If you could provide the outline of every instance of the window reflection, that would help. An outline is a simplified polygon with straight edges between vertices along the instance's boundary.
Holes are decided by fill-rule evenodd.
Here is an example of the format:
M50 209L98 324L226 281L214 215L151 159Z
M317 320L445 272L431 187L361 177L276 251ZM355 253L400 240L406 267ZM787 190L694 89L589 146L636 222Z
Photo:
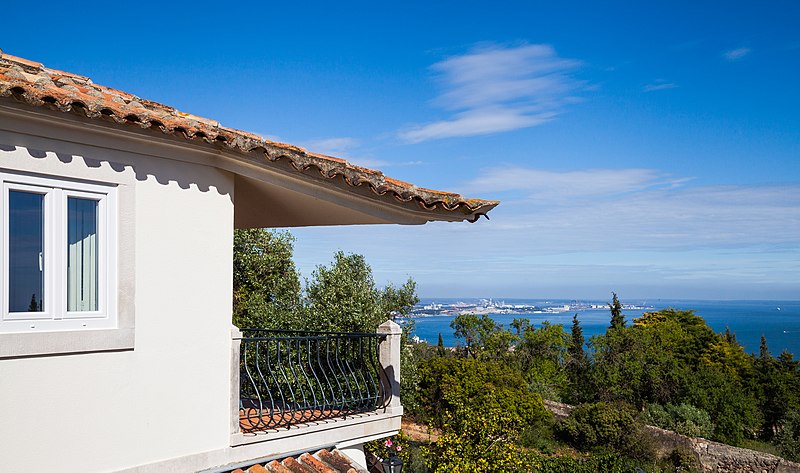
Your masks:
M44 195L29 192L17 191L10 191L8 196L9 216L9 312L44 312Z
M98 200L69 197L68 202L67 285L67 311L98 311L98 255L97 238L98 216Z

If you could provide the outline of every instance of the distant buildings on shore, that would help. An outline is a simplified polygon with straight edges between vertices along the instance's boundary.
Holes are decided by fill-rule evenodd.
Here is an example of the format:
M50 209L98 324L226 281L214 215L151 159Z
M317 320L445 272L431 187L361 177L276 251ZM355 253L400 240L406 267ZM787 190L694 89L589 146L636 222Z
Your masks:
M465 314L489 315L494 314L548 314L590 310L608 310L608 305L604 303L574 301L570 303L544 301L532 303L519 303L509 304L502 300L497 300L491 299L480 299L476 302L465 302L461 301L449 302L434 302L419 304L412 310L411 315L416 317L437 316L453 316ZM654 306L623 304L623 310L653 310Z

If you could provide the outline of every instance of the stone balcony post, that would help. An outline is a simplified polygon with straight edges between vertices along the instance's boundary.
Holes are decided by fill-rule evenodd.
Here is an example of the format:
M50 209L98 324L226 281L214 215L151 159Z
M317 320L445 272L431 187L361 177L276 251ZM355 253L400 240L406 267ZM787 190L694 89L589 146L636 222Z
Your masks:
M235 434L240 433L240 413L239 409L240 403L240 356L242 332L235 325L231 325L231 337L232 341L231 346L230 384L231 388L230 404L231 434Z
M381 340L379 353L381 366L391 389L386 394L386 412L390 414L398 414L402 415L402 408L400 400L400 360L401 340L402 328L392 320L388 320L378 327L377 333L386 336Z

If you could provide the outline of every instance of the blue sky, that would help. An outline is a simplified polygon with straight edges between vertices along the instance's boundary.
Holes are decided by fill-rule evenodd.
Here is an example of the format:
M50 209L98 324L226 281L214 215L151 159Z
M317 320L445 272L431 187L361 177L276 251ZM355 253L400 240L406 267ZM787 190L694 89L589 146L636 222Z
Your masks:
M210 3L114 6L107 3L45 6L40 15L3 23L0 46L5 52L92 77L94 81L271 138L342 157L418 185L504 201L486 220L473 224L430 224L418 227L384 226L296 229L296 262L306 276L338 249L365 254L380 284L414 278L423 297L532 297L607 298L612 290L627 298L800 299L800 95L800 7L794 2L587 2L406 2L390 5L369 2L242 5Z

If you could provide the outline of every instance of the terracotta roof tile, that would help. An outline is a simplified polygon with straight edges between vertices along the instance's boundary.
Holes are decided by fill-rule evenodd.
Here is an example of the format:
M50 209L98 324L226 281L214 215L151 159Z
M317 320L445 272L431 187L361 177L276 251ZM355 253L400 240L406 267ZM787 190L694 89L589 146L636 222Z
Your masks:
M266 465L270 472L275 473L292 473L292 471L283 465L283 464L276 460L274 460Z
M319 473L337 473L334 469L323 461L307 453L303 453L299 458L299 461L311 468L314 472Z
M363 468L358 467L352 460L337 450L329 451L324 449L313 453L304 453L297 457L288 457L277 460L273 460L266 464L256 464L247 468L246 473L353 473L366 472ZM245 473L242 469L237 469L229 473Z
M264 467L258 464L252 466L247 469L247 473L269 473L271 472Z
M346 458L337 451L332 452L324 449L318 452L317 456L326 463L334 468L338 471L345 473L355 472L349 459Z
M432 211L444 211L456 218L474 221L495 207L500 202L465 198L458 194L421 188L409 183L387 177L378 171L353 165L342 159L309 152L300 147L271 141L254 134L222 126L216 121L182 112L171 107L111 88L95 84L87 77L47 68L40 63L5 54L0 51L0 97L10 97L31 106L75 113L119 127L136 126L191 141L211 144L238 153L263 157L265 164L287 161L296 172L317 176L325 181L340 179L352 187L367 186L377 196L391 195L399 205Z
M281 462L282 464L294 473L314 473L314 470L292 457L288 457Z

